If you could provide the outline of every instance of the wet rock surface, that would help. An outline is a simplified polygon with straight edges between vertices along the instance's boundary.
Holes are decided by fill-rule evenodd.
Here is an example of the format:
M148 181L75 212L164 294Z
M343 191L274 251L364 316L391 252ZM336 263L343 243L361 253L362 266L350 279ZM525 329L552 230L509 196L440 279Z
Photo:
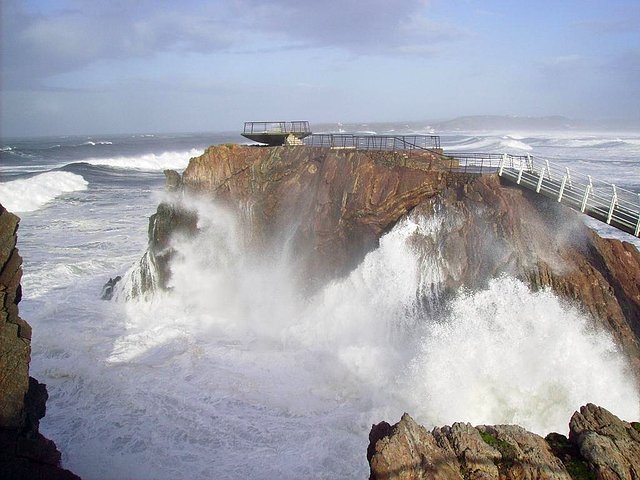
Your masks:
M372 480L393 479L413 480L440 479L499 479L503 480L542 479L582 480L597 479L633 480L638 478L640 439L639 427L623 421L603 408L588 404L575 413L570 422L570 435L568 439L560 434L551 434L544 438L513 425L476 426L461 423L435 428L430 432L418 424L406 413L397 424L391 426L385 422L372 426L368 456Z

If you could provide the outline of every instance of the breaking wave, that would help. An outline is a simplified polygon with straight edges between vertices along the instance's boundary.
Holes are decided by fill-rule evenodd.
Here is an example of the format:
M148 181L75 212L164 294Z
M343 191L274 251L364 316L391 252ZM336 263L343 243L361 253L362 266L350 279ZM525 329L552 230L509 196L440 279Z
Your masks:
M46 204L64 193L83 190L87 189L88 183L82 176L68 172L53 171L40 174L31 177L0 183L0 201L7 210L14 212L28 212L38 210Z
M144 154L136 156L125 156L106 158L88 158L81 161L93 165L108 166L113 168L139 170L152 171L157 171L167 169L173 169L180 170L186 168L190 158L201 155L204 151L197 149L193 149L186 151L172 151L164 152L159 154L153 153Z

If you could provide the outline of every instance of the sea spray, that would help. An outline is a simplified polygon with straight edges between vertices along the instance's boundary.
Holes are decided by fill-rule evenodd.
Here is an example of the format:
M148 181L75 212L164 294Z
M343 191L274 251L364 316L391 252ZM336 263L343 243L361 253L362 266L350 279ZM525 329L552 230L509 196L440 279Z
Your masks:
M279 391L289 391L286 378L304 378L312 384L306 402L315 403L314 392L331 391L339 397L346 394L360 408L393 413L408 410L430 425L464 421L479 423L518 423L539 433L566 429L566 420L579 405L593 400L626 418L638 417L638 393L623 358L607 334L594 330L589 318L547 291L533 293L522 282L507 276L492 280L486 289L475 292L460 291L451 301L441 297L441 284L452 268L440 257L442 232L455 226L455 217L445 217L436 206L431 215L414 213L401 220L349 276L332 282L307 299L292 279L287 248L257 252L248 249L247 225L217 205L189 200L185 205L199 213L198 236L173 238L172 245L176 252L171 267L170 294L163 294L148 305L140 325L135 320L139 312L130 311L129 333L116 342L111 362L170 360L173 354L183 355L185 345L225 344L225 357L250 349L259 361L276 369L284 368L261 395L288 411L294 407L285 399L276 399ZM149 317L155 317L150 331ZM320 369L313 359L323 362Z
M640 411L638 388L621 352L617 349L609 335L596 329L588 317L561 301L548 290L533 292L521 282L507 275L490 281L488 289L476 292L461 291L452 303L449 315L429 324L421 340L421 351L411 362L409 375L405 379L407 392L415 405L414 414L423 421L432 424L450 424L456 421L466 421L476 424L515 423L542 435L552 431L566 432L568 419L578 406L590 402L604 406L624 418L638 418Z

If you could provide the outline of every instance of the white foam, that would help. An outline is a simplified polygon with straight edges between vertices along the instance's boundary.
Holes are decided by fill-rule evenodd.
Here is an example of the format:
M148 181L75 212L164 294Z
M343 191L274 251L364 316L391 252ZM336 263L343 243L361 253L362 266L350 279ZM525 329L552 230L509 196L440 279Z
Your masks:
M472 294L461 292L452 304L450 316L429 317L422 307L425 298L436 296L447 266L435 251L416 252L416 236L437 241L445 218L413 215L398 223L350 275L327 286L311 299L304 302L292 279L286 255L268 254L269 261L253 258L244 251L242 229L229 214L212 205L200 205L202 237L176 240L177 256L172 268L172 292L149 303L130 304L128 333L117 341L109 362L164 363L184 354L187 345L209 338L225 344L224 358L235 358L250 347L254 361L270 371L274 378L262 379L254 401L275 402L286 410L298 410L292 402L315 406L321 399L315 394L329 389L339 395L370 398L368 419L381 411L397 416L406 409L430 426L462 421L477 423L518 423L541 434L564 430L573 411L583 403L596 402L624 418L638 418L640 397L624 359L607 334L591 329L589 319L548 292L534 293L516 279L505 277L491 281L487 290ZM279 392L291 390L288 375L310 382L309 391L294 400L280 398ZM284 362L290 371L278 371ZM354 408L362 407L356 399Z
M473 424L518 424L542 435L554 431L567 432L568 419L578 406L591 402L607 408L623 418L637 418L640 414L640 398L630 370L608 334L593 329L586 316L561 302L549 291L533 293L521 282L509 277L492 280L487 290L471 294L460 293L453 304L451 318L428 326L423 338L422 351L412 363L412 370L407 387L417 408L416 415L436 424L450 424L456 421L467 421Z
M43 173L29 178L0 183L0 201L7 210L14 212L28 212L38 210L46 204L64 193L83 190L87 188L88 183L82 176L68 172L60 172L56 171Z
M106 145L113 145L113 142L109 141L98 141L96 142L92 141L88 141L78 145L81 146L87 146Z
M190 158L198 156L202 154L204 150L194 149L186 151L169 151L158 154L154 153L150 153L137 156L125 156L106 158L89 158L81 161L88 164L107 166L124 169L155 171L167 169L174 169L179 170L187 167Z
M510 149L529 151L533 150L533 147L530 145L514 138L507 137L501 141L500 144L503 147Z

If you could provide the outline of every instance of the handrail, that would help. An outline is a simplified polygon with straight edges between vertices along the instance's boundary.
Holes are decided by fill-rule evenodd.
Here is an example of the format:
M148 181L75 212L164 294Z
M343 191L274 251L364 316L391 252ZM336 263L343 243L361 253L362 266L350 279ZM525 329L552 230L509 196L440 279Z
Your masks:
M244 127L243 134L268 133L310 133L311 131L308 121L250 121L248 122L244 122Z
M363 135L339 133L327 133L323 134L313 134L305 138L304 142L306 146L340 149L373 150L390 150L394 151L403 150L431 150L440 148L440 137L435 135Z
M640 237L640 194L619 187L613 184L594 179L589 175L582 174L565 167L556 166L547 159L530 155L519 155L488 153L463 153L447 152L444 159L449 159L449 170L475 174L496 173L500 176L510 180L523 187L548 197L633 235Z

